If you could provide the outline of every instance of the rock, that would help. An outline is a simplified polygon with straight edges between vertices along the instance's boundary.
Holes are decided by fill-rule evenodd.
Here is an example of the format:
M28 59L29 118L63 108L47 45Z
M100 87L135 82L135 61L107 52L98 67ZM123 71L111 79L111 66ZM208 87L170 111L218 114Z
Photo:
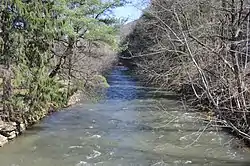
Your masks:
M1 129L2 132L6 132L6 133L14 131L16 131L17 127L16 125L18 125L14 122L7 122L5 123L4 123L2 128Z
M26 129L26 125L23 123L21 123L20 126L20 131L21 133L25 131Z
M0 135L0 146L1 148L4 144L8 143L8 138L4 136Z
M7 136L8 140L12 140L13 139L17 136L16 131L12 131L12 132L6 134L8 134L8 138Z
M4 122L0 129L0 135L1 135L5 137L9 140L10 140L16 137L17 133L17 124L14 122Z
M68 102L67 105L70 106L75 104L79 102L81 98L81 91L78 91L76 92L70 97Z
M17 123L15 122L4 122L0 121L0 147L1 147L5 144L10 140L14 139L16 137L24 131L26 130L26 124L22 123L17 125Z
M0 120L0 131L4 126L4 122Z

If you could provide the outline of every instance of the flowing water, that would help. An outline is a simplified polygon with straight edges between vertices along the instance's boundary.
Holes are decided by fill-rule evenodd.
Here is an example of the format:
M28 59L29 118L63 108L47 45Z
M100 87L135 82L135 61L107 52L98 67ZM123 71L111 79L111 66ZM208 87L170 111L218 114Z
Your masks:
M142 86L130 75L125 67L116 67L108 78L110 86L106 93L105 98L97 103L85 102L58 112L47 118L39 124L35 125L33 129L29 130L24 134L0 149L0 166L103 166L178 166L186 165L195 166L250 166L250 153L242 149L238 149L234 146L232 137L224 133L218 132L213 128L209 128L206 124L199 121L195 116L196 113L188 113L184 111L182 103L170 92Z

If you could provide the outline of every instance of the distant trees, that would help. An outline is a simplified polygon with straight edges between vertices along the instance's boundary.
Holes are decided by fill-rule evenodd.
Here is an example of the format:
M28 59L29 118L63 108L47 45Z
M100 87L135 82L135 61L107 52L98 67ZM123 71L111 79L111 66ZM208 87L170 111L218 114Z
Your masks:
M249 133L250 122L249 111L249 106L250 102L249 97L249 39L250 3L245 0L223 0L219 1L213 0L206 1L202 0L191 0L187 1L173 0L152 0L150 8L145 13L139 21L134 31L127 39L129 44L128 49L131 54L132 59L137 63L137 71L142 74L147 76L154 83L161 84L179 91L192 98L193 104L201 104L208 109L213 111L217 117L224 125L231 128L238 134L250 140Z
M77 86L72 83L71 79L76 77L76 72L87 72L78 70L73 64L77 59L78 66L84 65L86 58L93 55L92 50L94 44L97 49L101 42L113 49L117 48L116 39L116 30L115 25L119 24L119 20L115 19L109 12L114 8L124 5L126 2L122 0L112 0L108 1L94 0L88 1L80 0L76 1L70 0L41 1L17 0L5 0L0 2L0 62L2 70L2 89L3 93L1 102L3 109L0 115L3 119L10 120L12 119L25 120L32 124L47 113L50 108L55 108L64 105L73 90L71 86ZM85 81L83 76L82 81ZM91 68L98 67L98 65Z

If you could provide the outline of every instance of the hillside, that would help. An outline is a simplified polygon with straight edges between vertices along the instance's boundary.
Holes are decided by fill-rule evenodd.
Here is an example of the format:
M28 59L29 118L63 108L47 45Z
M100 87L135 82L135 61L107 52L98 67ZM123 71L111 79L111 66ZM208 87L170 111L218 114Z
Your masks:
M134 29L137 23L137 20L134 20L134 21L127 23L122 26L121 26L119 34L121 40L124 40L126 36L127 36L132 32L133 32Z
M209 119L210 123L220 122L225 128L231 128L238 135L250 141L250 116L249 112L250 108L250 92L248 87L250 87L249 70L250 61L249 60L249 26L250 18L248 1L212 0L207 3L203 0L177 1L179 0L153 0L146 13L137 21L132 33L129 34L123 42L128 44L128 49L122 54L131 57L131 62L136 64L137 67L135 71L139 77L154 85L168 88L182 94L189 104L195 106L200 109L212 112L213 118Z

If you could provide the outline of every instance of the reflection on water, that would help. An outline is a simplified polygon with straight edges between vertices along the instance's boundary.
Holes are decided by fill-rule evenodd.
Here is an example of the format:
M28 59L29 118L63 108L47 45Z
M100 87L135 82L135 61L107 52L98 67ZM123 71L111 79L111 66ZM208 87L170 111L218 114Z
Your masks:
M209 128L203 123L196 119L195 113L186 113L182 108L182 104L177 99L175 95L168 92L150 87L146 87L140 86L136 80L129 74L126 68L122 67L116 67L108 77L108 81L111 86L106 93L106 98L98 103L85 102L52 115L17 139L0 149L0 166L90 166L94 165L115 166L119 165L130 166L140 165L165 166L180 166L184 165L197 166L250 166L250 153L235 148L231 145L234 140L229 136L224 133L219 133L213 128Z

